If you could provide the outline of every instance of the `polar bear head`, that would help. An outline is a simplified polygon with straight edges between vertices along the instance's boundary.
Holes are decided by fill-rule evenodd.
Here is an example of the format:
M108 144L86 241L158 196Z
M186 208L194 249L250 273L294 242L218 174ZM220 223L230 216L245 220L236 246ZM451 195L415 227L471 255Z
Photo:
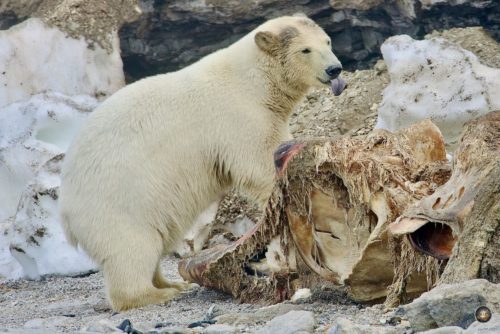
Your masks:
M292 16L290 17L281 17L267 22L258 28L254 38L255 42L260 50L264 52L271 60L275 71L277 71L280 78L293 85L311 87L323 87L329 84L338 77L342 69L342 65L331 49L331 39L314 21L304 16Z

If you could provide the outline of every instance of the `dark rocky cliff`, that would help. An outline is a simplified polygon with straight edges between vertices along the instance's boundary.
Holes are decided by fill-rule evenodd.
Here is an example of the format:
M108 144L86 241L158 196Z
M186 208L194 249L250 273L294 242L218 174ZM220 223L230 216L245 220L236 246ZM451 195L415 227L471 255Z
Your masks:
M147 75L175 70L184 66L215 50L228 45L267 19L277 16L302 12L311 17L322 26L333 39L333 48L347 69L364 68L371 66L380 55L379 45L388 37L397 34L407 34L413 37L420 37L435 30L440 30L454 27L483 26L497 39L500 35L500 1L413 1L409 0L389 1L378 0L364 1L311 0L291 1L269 0L256 1L218 0L193 1L179 0L141 0L140 5L144 12L137 21L124 25L120 31L122 53L127 74L134 79Z
M379 46L387 37L398 34L405 34L419 38L433 31L456 27L483 26L497 41L500 36L500 2L496 0L299 0L292 1L276 0L64 0L3 0L0 4L0 29L5 29L27 17L34 16L42 17L50 24L55 25L74 37L80 35L91 41L102 45L106 40L105 36L109 31L119 29L122 57L129 82L153 74L176 70L193 62L205 55L230 44L266 20L274 17L302 12L311 17L322 26L333 39L333 49L348 70L369 68L380 56Z

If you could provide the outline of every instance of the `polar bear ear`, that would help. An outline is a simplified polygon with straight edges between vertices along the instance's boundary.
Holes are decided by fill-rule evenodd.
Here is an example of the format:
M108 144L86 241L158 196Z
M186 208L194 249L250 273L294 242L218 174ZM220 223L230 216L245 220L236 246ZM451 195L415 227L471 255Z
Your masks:
M278 36L277 36L271 32L265 31L259 31L255 36L255 42L260 49L265 52L272 55L276 49L276 48L279 44L279 40Z

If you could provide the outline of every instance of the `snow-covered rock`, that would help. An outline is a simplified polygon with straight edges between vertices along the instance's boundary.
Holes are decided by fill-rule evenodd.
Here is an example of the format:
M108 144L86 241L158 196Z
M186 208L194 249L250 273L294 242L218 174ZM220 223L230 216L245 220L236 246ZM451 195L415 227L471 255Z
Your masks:
M84 272L95 269L95 265L85 253L68 244L58 218L58 191L60 184L60 173L64 154L58 154L41 167L36 177L28 186L21 198L14 221L4 233L5 237L9 239L9 248L12 255L21 265L25 276L33 279L45 274L71 274Z
M91 49L83 38L77 39L69 37L58 29L50 27L37 18L31 18L7 30L0 32L0 107L4 106L13 102L26 99L35 94L48 91L52 91L70 95L88 95L98 98L102 98L108 96L124 85L123 63L120 56L119 39L116 33L114 34L112 51L109 53L97 45Z
M29 100L13 103L0 109L0 190L0 222L14 215L23 190L35 175L39 167L54 156L65 152L72 138L88 115L98 104L96 99L86 96L69 97L56 93L46 93L33 96Z
M89 114L99 104L95 98L87 96L78 96L70 97L56 93L46 93L33 96L29 100L13 103L0 109L0 278L17 278L23 276L35 277L50 273L59 273L63 274L87 271L94 266L85 254L72 248L67 244L58 221L57 202L60 166L63 155L77 131Z
M434 38L427 40L417 41L406 35L399 35L387 39L382 46L381 50L388 69L391 81L383 92L383 99L378 111L378 117L376 128L382 128L392 131L407 127L418 121L429 118L439 127L444 136L448 149L452 150L455 148L464 123L469 120L500 108L500 69L492 68L482 65L474 54L444 39Z

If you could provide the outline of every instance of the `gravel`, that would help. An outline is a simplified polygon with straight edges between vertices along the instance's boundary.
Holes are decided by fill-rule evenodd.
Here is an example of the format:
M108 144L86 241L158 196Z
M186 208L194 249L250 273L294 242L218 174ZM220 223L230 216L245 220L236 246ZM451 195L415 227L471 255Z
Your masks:
M153 305L120 313L116 313L109 309L104 293L103 278L101 273L94 273L84 277L72 277L48 276L38 281L20 280L0 283L0 333L28 333L47 330L52 333L108 333L128 318L134 328L145 332L154 329L158 332L175 329L179 332L194 333L201 333L204 327L198 327L187 330L190 324L206 319L207 313L221 315L254 314L267 305L253 305L239 303L229 295L199 287L194 288L166 305ZM307 302L289 306L294 309L313 312L316 323L315 333L322 333L331 326L334 320L339 317L346 318L361 324L380 324L380 319L383 315L382 306L364 307L349 300L344 291L327 284L316 287ZM267 319L251 318L246 322L228 324L243 333L254 333L266 327ZM180 279L177 270L177 258L167 256L162 263L162 270L169 279ZM260 314L273 313L270 309L262 309Z

